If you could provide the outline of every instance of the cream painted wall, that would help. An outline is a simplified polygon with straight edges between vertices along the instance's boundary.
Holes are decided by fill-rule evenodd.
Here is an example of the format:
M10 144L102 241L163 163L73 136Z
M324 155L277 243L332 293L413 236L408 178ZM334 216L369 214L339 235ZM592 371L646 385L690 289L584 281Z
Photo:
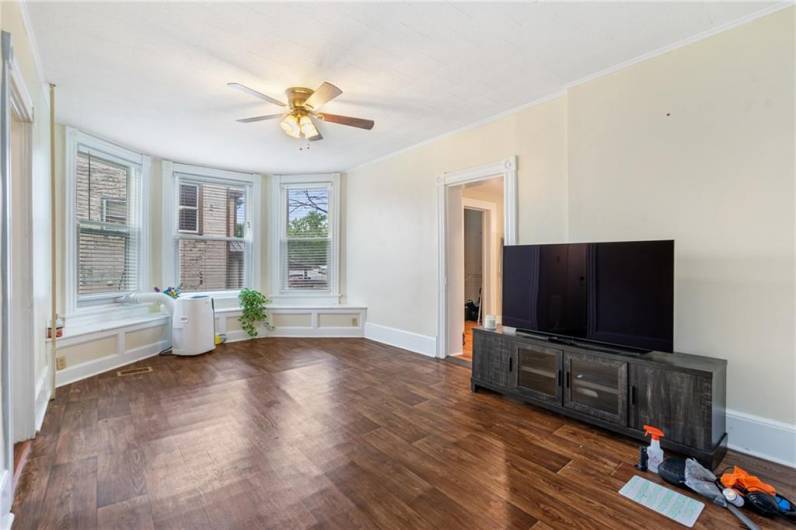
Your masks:
M436 336L437 296L436 179L444 172L493 162L512 155L518 155L519 242L676 238L676 346L679 350L729 359L728 409L792 425L796 422L794 327L796 294L794 274L794 11L792 7L575 87L560 97L534 105L469 130L458 132L348 172L347 210L347 275L349 300L368 306L368 322L430 337Z
M428 336L436 336L437 279L437 178L444 173L495 162L518 154L519 241L523 243L560 241L566 238L566 208L565 98L559 97L522 110L477 128L459 132L388 158L349 171L347 175L346 212L346 271L348 300L352 303L368 305L368 322Z
M794 385L794 199L794 21L791 13L781 12L572 89L569 94L569 239L575 241L667 238L676 239L675 346L677 350L728 358L729 408L796 423Z

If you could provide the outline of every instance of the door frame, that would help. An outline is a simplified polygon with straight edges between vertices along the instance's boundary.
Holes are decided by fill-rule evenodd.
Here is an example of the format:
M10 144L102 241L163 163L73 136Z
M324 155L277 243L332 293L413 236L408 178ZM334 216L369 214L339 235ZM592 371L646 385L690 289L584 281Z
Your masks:
M47 387L47 373L42 377L39 386L35 380L35 365L37 353L33 280L34 269L33 238L33 190L32 157L34 106L18 66L12 57L10 64L9 95L9 126L13 129L10 136L11 178L11 194L13 203L11 207L9 234L14 252L11 258L11 286L9 294L13 311L10 315L12 358L11 367L12 379L12 402L13 414L12 443L33 438L37 429L37 386ZM18 134L14 134L13 127L19 127ZM44 401L45 406L49 396Z
M14 470L13 446L21 427L27 434L27 425L35 424L35 346L32 283L32 231L33 227L32 206L32 124L34 115L33 103L20 70L14 59L11 33L3 31L0 38L2 46L2 79L0 85L0 178L3 182L2 257L2 327L0 345L0 364L2 372L2 436L3 468L0 472L0 528L10 528L14 517L10 511L14 492L13 474ZM12 123L16 130L15 143L12 144Z
M517 156L514 156L489 164L457 171L445 172L437 178L437 209L438 245L437 284L438 282L437 310L436 358L443 358L447 357L447 319L448 315L447 300L447 241L448 229L447 225L448 205L447 195L450 187L496 178L503 178L504 202L504 240L506 245L516 244L517 238Z

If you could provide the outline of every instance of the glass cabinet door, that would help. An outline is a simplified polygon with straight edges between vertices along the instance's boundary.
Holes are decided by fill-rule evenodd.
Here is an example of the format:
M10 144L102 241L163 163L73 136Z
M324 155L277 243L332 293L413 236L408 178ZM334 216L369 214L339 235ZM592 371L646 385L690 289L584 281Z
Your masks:
M565 380L564 405L577 411L591 415L613 423L626 424L627 418L627 362L572 352L566 352L565 357Z
M530 397L551 402L561 403L561 381L562 377L561 370L562 351L530 344L516 344L515 349L515 356L517 360L517 389Z

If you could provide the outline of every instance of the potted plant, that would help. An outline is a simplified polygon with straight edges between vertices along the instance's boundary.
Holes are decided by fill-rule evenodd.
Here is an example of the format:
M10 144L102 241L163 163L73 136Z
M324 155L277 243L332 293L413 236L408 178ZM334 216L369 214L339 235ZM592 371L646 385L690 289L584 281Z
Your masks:
M256 337L258 333L256 326L256 322L264 322L267 328L271 328L270 316L266 306L270 301L267 297L258 291L253 289L243 288L239 294L239 299L242 312L239 318L242 328L251 337Z

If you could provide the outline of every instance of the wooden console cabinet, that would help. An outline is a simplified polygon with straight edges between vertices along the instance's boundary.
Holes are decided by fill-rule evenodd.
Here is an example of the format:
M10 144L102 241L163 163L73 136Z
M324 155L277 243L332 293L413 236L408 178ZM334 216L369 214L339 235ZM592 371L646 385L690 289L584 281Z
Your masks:
M625 353L589 346L551 343L544 339L507 331L476 328L474 334L471 386L474 392L484 387L598 426L642 440L644 424L655 425L664 431L663 448L696 458L705 465L715 468L726 453L727 437L725 429L726 360L676 353L651 352L644 354Z

